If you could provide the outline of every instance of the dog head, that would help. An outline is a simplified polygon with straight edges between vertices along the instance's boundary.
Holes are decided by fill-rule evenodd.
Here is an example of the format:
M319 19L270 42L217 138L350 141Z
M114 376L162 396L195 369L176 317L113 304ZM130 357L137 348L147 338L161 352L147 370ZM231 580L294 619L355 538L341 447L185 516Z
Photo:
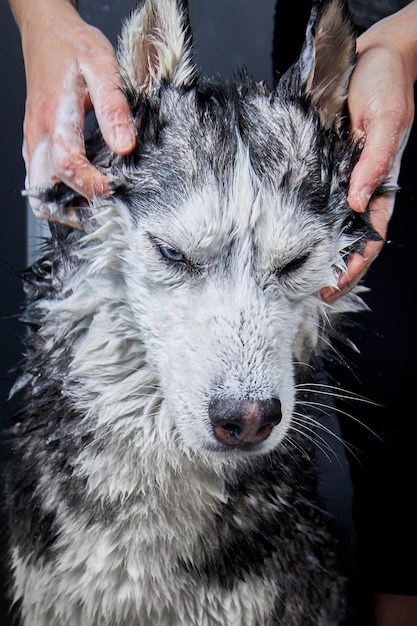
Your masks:
M347 204L348 179L358 151L347 134L345 111L348 83L355 61L355 40L348 14L339 0L328 1L313 9L300 58L271 92L242 71L233 82L221 82L198 76L193 60L189 26L183 3L178 0L146 0L138 4L124 26L119 49L119 65L138 130L138 145L133 154L122 157L110 153L98 134L90 145L90 158L113 180L114 192L110 199L97 198L91 208L91 218L79 216L90 240L101 240L100 248L113 251L105 254L83 251L99 273L106 267L117 284L113 292L125 305L124 324L129 323L145 347L145 360L157 379L169 415L185 444L192 449L237 455L266 452L277 446L289 429L294 408L296 369L326 342L328 321L335 313L360 307L358 297L352 294L330 308L321 301L319 291L324 286L335 284L351 250L370 234L366 223L357 225Z

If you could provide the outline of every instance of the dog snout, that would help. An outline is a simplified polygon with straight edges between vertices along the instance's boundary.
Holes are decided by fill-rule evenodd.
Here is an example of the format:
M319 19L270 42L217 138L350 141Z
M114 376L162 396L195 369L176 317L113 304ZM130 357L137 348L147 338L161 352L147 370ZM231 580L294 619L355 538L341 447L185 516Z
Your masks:
M240 400L227 398L213 398L209 404L209 415L216 439L224 444L235 447L245 447L249 445L261 443L269 437L273 429L282 419L281 404L280 400L276 398L264 400Z

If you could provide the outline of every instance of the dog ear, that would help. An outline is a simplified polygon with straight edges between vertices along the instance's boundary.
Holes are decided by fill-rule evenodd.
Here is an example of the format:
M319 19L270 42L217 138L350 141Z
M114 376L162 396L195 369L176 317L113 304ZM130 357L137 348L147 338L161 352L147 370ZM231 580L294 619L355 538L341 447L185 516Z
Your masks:
M325 129L339 128L347 98L350 77L355 65L356 57L356 38L352 19L346 3L341 0L325 0L316 3L313 7L307 28L305 41L299 59L282 79L293 93L295 88L298 96L305 96L313 103L319 114L321 123Z
M124 24L118 47L118 60L121 74L129 90L135 93L143 93L148 96L165 80L172 82L175 86L186 86L192 83L195 70L192 58L192 49L188 13L182 0L157 0L159 1L141 0L134 8Z

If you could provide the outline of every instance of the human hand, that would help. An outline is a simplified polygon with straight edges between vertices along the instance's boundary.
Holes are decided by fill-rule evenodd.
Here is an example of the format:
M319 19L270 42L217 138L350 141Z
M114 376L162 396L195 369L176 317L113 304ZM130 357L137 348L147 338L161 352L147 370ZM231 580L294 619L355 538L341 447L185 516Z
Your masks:
M417 74L417 3L413 2L405 9L375 24L357 40L358 60L350 82L348 102L351 128L354 138L365 143L360 158L351 175L348 202L355 212L364 212L368 206L371 224L381 237L382 241L366 241L362 253L354 252L348 262L346 272L341 275L337 287L327 287L321 290L321 297L326 303L331 304L350 291L358 283L381 250L395 202L395 191L372 197L376 189L383 183L395 189L400 167L401 159L414 118L414 96L413 87Z
M24 144L23 151L26 167L26 191L35 214L39 217L73 223L76 214L60 213L58 208L42 202L38 197L41 190L60 180L86 198L109 193L108 179L88 161L85 150L84 137L85 116L93 109L105 141L111 150L119 154L127 154L135 148L136 137L129 107L122 90L122 80L119 74L114 50L110 43L100 31L86 24L68 0L31 0L31 8L24 13L23 2L16 0L10 2L21 30L27 84L27 98L24 125Z

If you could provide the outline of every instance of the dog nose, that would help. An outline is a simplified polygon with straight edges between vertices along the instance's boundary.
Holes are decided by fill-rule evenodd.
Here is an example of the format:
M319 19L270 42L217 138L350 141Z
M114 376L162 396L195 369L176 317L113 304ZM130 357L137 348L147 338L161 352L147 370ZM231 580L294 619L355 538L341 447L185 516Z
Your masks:
M282 419L281 402L276 398L264 400L239 400L232 398L222 398L218 397L211 400L209 404L209 416L214 429L214 435L221 442L230 446L242 447L248 444L254 444L261 443L269 437L273 429Z

